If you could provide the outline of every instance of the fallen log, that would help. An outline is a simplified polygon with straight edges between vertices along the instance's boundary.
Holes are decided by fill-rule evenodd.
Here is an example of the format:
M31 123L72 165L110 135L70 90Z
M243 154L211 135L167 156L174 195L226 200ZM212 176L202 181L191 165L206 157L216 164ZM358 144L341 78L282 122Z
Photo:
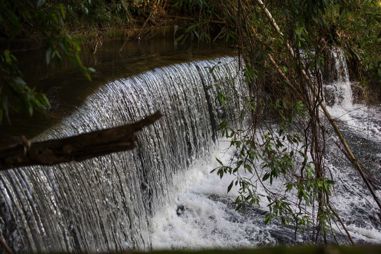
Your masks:
M55 139L38 142L24 142L0 149L0 171L20 167L36 165L53 165L66 162L75 161L82 161L90 158L127 150L131 150L135 147L136 133L145 127L154 123L162 116L159 111L136 122L117 127L101 130L60 139Z

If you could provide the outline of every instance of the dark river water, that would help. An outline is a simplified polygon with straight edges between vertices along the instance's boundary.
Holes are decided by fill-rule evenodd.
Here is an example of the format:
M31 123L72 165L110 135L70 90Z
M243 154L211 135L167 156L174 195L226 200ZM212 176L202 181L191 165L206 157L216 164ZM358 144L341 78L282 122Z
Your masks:
M213 45L197 44L177 45L174 40L164 38L156 40L138 41L105 40L95 53L93 45L85 46L82 50L82 58L85 65L97 69L89 82L78 69L67 63L57 64L47 67L45 63L45 50L39 49L19 52L19 60L25 79L31 86L46 93L51 102L52 107L48 114L42 114L36 113L32 118L27 115L21 114L13 116L10 125L5 122L5 126L0 126L0 132L7 133L15 136L20 135L31 137L35 136L59 121L79 107L88 96L109 82L138 74L162 66L234 54L232 50L223 45Z

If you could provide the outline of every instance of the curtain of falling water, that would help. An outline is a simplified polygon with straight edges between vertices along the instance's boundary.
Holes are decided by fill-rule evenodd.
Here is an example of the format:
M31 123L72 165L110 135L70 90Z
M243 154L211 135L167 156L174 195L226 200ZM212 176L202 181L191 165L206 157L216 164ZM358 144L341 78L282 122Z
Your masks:
M238 59L229 57L206 61L201 61L175 65L157 69L126 79L117 80L104 86L87 98L77 111L57 125L36 138L40 140L63 137L128 123L141 118L159 109L165 116L152 126L145 128L139 135L136 148L131 151L123 152L92 159L79 163L67 163L51 167L31 167L0 172L0 229L3 236L10 246L16 251L105 251L135 248L144 249L150 248L150 241L148 231L152 214L165 200L167 188L171 183L172 175L179 170L185 170L191 161L205 154L211 142L215 138L218 124L222 117L227 117L231 121L238 117L237 113L242 106L238 98L222 106L218 98L217 93L234 93L239 91L242 77L238 69Z

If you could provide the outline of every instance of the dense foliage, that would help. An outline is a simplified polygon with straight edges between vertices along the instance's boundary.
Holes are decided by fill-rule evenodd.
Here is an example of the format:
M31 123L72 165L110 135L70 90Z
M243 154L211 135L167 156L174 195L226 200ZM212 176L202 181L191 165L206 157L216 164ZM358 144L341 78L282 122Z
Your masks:
M47 98L30 88L19 69L13 49L9 47L11 41L26 38L41 42L46 49L46 65L66 59L78 66L89 79L92 70L84 67L79 56L80 44L72 34L83 31L105 29L116 26L120 27L131 26L137 22L144 26L147 21L155 22L165 17L165 13L179 17L189 17L177 32L177 38L181 42L191 39L206 41L224 40L230 44L238 45L243 51L246 43L242 37L243 27L254 24L260 34L264 34L263 43L255 45L262 52L268 49L267 43L276 38L267 27L265 22L257 11L251 9L250 17L244 17L242 11L244 4L237 0L227 1L201 0L100 0L60 1L46 0L24 1L5 0L0 2L0 38L2 42L0 58L1 85L0 96L0 122L5 117L9 119L9 112L25 110L31 114L36 110L46 110L49 106ZM380 23L380 1L344 1L340 2L325 0L313 1L299 0L297 1L267 1L266 3L289 40L300 48L312 48L316 45L334 45L342 47L346 50L355 77L365 83L380 87L381 72ZM261 76L272 76L261 72ZM253 69L258 70L256 65Z
M246 64L244 70L250 95L245 98L248 111L244 115L249 121L248 127L238 129L230 127L226 122L221 123L222 134L231 140L231 144L236 150L234 162L228 165L223 164L214 170L222 178L225 174L233 175L234 179L228 187L228 192L236 185L239 191L236 202L238 208L246 204L257 205L262 198L266 198L270 211L265 221L277 219L296 228L310 231L315 241L325 241L332 225L339 225L352 241L341 219L331 205L330 198L334 180L329 176L326 161L326 143L327 127L322 115L330 121L343 147L344 153L353 163L357 171L362 171L340 132L324 106L322 71L331 59L331 51L338 47L343 48L352 63L352 70L358 80L364 84L376 83L381 88L380 63L380 23L381 7L379 1L332 1L326 0L312 1L308 0L262 1L239 0L219 2L205 0L195 1L179 0L175 2L181 11L197 17L194 22L183 30L182 38L186 36L209 41L220 38L224 38L237 46ZM276 179L283 181L283 188L270 187ZM272 119L267 118L272 111Z
M5 0L0 2L0 38L6 42L0 53L0 121L9 117L10 112L24 109L31 114L35 111L50 108L46 97L29 87L18 67L17 59L9 46L12 40L27 38L40 41L46 49L45 63L49 64L65 59L71 61L89 78L93 69L84 66L80 58L80 46L72 33L90 26L97 30L113 26L130 25L138 21L144 26L158 13L175 16L184 21L177 32L178 41L194 40L212 42L221 39L237 48L245 63L244 71L250 94L245 98L247 114L242 114L245 121L249 120L248 128L234 129L225 122L221 123L222 134L231 140L231 144L237 151L234 164L221 166L215 170L221 177L227 174L236 176L227 189L238 186L239 192L236 202L238 208L246 204L258 204L260 199L257 188L264 188L271 212L265 220L278 219L297 228L313 228L313 237L325 240L330 225L337 222L346 230L330 203L330 198L333 181L328 175L325 163L325 144L326 128L321 117L321 112L324 108L322 86L323 82L321 72L329 60L331 49L338 47L343 48L350 62L354 76L365 85L371 84L381 88L381 4L379 0L340 1L326 0L266 0L232 0L226 1L204 0L93 0L37 1ZM284 188L279 192L268 187L278 178L285 178ZM277 119L270 122L268 118L269 112ZM292 194L297 200L289 199Z
M22 38L34 38L42 41L46 46L46 64L65 58L69 59L75 63L88 75L88 69L84 67L79 57L80 48L78 43L71 37L66 28L65 23L67 12L65 5L52 3L48 4L43 1L1 1L0 6L0 34L2 41L6 46L2 50L0 58L0 106L0 123L5 116L9 120L9 113L15 111L26 110L31 115L36 110L45 110L49 108L49 103L45 95L34 91L23 78L23 75L18 67L17 58L9 47L11 41Z
M379 0L367 1L332 1L328 0L310 1L306 0L288 1L274 1L268 0L266 4L282 30L290 41L300 48L313 47L318 44L329 46L338 46L346 49L347 57L354 61L352 70L357 71L356 78L362 77L364 82L377 82L380 86L381 72L380 61L381 50L380 46L381 28L381 4ZM251 16L243 16L242 9L245 1L224 1L202 0L195 1L189 0L173 0L173 8L184 15L194 18L190 25L184 27L179 37L181 39L186 37L209 41L223 39L231 43L243 43L238 41L243 28L248 24L253 25L259 30L260 34L267 29L266 22L262 19L263 15L253 10L247 13ZM264 39L270 40L277 37L272 36ZM252 1L253 7L256 1Z
M0 124L5 118L9 121L11 112L27 111L31 116L35 110L46 110L50 107L49 102L45 95L36 91L28 85L28 81L24 79L23 74L20 70L15 51L19 50L12 47L12 41L28 39L31 44L38 43L46 50L45 64L49 65L63 61L68 61L79 68L89 80L94 69L83 66L80 56L80 44L73 34L85 32L92 29L96 31L104 28L127 25L131 25L134 17L147 17L153 8L165 4L161 1L137 0L132 1L122 0L118 1L94 0L84 0L78 1L68 0L64 1L42 0L29 1L17 0L5 0L0 2L0 120Z

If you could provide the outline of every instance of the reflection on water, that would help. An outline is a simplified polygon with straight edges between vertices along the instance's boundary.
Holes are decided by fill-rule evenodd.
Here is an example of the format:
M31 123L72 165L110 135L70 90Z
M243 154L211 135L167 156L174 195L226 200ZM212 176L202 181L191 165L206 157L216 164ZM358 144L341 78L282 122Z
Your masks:
M232 50L228 49L223 45L219 46L199 45L196 46L190 45L177 46L172 39L162 39L147 41L131 41L127 42L120 40L104 41L101 47L98 47L94 55L94 47L83 48L82 57L86 66L90 66L96 68L96 73L92 75L92 80L90 81L83 76L78 69L65 63L58 66L48 67L44 64L45 54L44 50L35 50L22 52L18 56L21 67L29 84L46 93L51 101L52 107L50 111L46 114L36 114L31 118L26 115L13 116L11 126L0 126L0 132L4 134L17 135L25 135L30 138L37 135L59 121L81 105L86 97L108 82L119 79L128 77L152 69L156 67L165 66L176 63L198 60L232 54Z

